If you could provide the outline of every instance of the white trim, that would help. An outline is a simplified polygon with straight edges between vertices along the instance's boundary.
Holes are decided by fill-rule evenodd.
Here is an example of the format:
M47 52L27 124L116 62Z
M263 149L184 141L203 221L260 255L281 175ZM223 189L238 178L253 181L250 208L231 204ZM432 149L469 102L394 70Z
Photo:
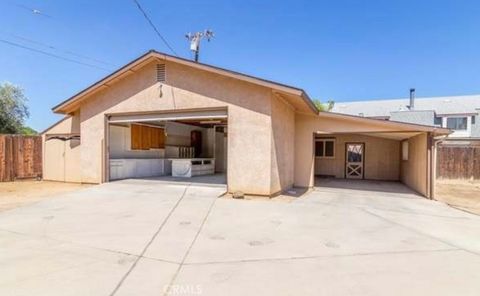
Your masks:
M467 118L467 128L464 130L454 130L452 129L453 132L448 136L451 137L469 137L471 136L471 132L472 122L471 123L472 116L462 115L454 115L450 116L443 116L442 119L442 127L447 128L447 122L448 118Z
M164 113L147 114L131 115L111 115L109 119L109 123L119 123L138 122L161 121L189 120L194 119L202 120L205 119L227 119L227 110L212 110L210 111L198 111L186 112Z

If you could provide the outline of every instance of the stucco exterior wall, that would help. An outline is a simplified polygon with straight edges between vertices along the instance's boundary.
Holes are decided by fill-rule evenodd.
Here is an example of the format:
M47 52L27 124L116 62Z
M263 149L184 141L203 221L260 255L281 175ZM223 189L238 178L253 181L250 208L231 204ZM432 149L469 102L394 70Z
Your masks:
M344 134L340 135L334 135L327 137L335 139L335 154L334 158L323 158L315 157L315 175L325 175L334 176L337 178L345 178L345 160L346 158L345 143L350 142L361 142L365 143L364 174L364 179L377 180L384 180L395 181L399 180L400 174L400 142L396 140L361 135L349 134Z
M408 142L408 160L401 160L401 181L412 189L425 196L428 196L428 184L427 180L428 176L427 138L427 134L423 133L407 140Z
M69 182L81 182L80 159L81 141L77 140L72 140L64 141L56 139L53 139L46 141L46 135L51 134L63 134L80 133L80 116L78 112L72 116L69 116L59 122L47 130L42 134L43 150L43 179L45 180Z
M272 98L272 132L271 155L272 176L271 179L271 193L277 193L293 186L294 180L294 166L295 134L295 109L286 102L280 98Z
M271 176L272 126L271 113L272 91L268 88L195 69L183 65L167 62L166 67L166 83L162 84L156 82L155 63L148 65L97 93L80 105L81 115L81 169L83 182L94 183L102 182L102 167L104 163L105 113L135 112L190 109L214 107L228 107L228 185L230 191L242 191L246 193L270 195L272 189Z

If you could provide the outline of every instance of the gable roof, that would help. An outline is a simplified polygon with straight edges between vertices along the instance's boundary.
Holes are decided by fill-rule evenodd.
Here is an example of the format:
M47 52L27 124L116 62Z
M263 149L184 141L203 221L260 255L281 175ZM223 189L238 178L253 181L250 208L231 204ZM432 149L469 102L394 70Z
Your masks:
M468 95L464 96L429 97L421 98L415 98L415 111L435 111L435 113L440 115L457 114L476 114L480 108L480 95ZM360 113L367 117L389 117L391 112L402 111L408 111L409 101L408 97L402 99L380 100L359 101L351 102L339 102L334 105L333 112L354 115L360 115Z
M271 88L280 92L299 97L308 107L314 114L319 112L308 95L303 89L276 82L253 76L230 70L177 57L153 50L151 50L122 67L81 91L52 108L55 113L67 113L68 108L78 103L103 87L108 86L124 76L129 74L142 67L153 60L169 61L182 64L199 69L219 74L225 76L263 86Z

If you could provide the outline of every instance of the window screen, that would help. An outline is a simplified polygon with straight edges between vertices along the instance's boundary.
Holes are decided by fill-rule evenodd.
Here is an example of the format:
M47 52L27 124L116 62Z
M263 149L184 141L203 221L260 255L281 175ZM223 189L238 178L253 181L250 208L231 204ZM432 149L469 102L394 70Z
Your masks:
M315 156L318 157L334 157L335 155L335 140L333 139L316 139L315 142Z
M333 157L334 155L334 142L332 141L326 141L325 144L325 156L328 157Z
M467 128L467 117L462 117L460 118L447 118L447 128L455 130L466 130Z
M324 155L324 142L322 141L316 141L315 144L315 155L318 157L323 157Z

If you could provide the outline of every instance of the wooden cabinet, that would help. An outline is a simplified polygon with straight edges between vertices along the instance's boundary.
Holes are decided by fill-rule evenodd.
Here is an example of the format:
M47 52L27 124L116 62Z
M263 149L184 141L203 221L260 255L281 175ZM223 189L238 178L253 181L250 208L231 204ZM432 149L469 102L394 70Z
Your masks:
M150 128L150 148L155 148L159 149L161 148L165 148L165 134L164 129L158 128Z
M151 129L153 128L146 126L141 126L141 137L142 141L141 149L144 150L149 150L151 147Z
M131 149L134 150L141 150L142 148L142 126L140 125L132 124L131 127Z
M159 129L154 128L150 128L149 130L150 134L150 147L152 148L163 148L161 147L160 147L159 136Z
M135 124L131 124L131 149L134 150L162 149L165 148L165 130L162 128L157 128L143 125Z

